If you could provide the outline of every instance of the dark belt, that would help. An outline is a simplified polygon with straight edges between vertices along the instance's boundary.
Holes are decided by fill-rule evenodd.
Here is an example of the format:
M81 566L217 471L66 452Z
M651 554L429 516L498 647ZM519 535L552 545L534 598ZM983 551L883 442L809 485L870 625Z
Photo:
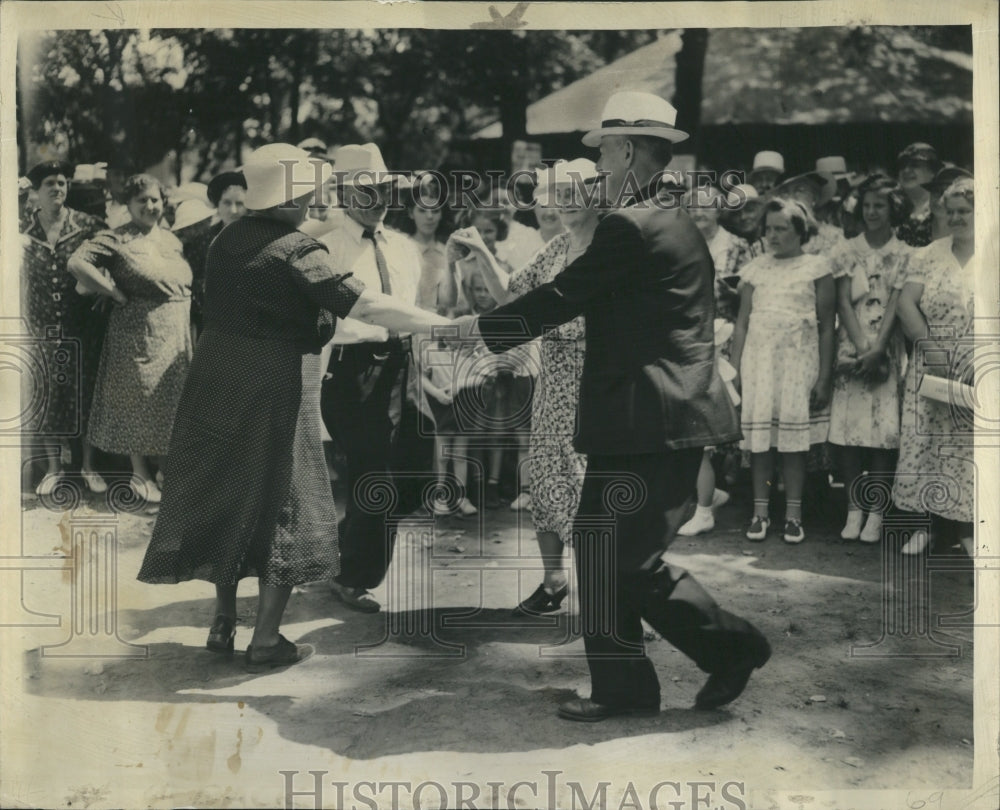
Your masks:
M348 344L338 344L333 347L332 359L337 361L352 360L360 361L372 365L382 365L391 357L400 357L410 352L412 345L412 337L406 336L399 338L395 338L382 342L371 342Z

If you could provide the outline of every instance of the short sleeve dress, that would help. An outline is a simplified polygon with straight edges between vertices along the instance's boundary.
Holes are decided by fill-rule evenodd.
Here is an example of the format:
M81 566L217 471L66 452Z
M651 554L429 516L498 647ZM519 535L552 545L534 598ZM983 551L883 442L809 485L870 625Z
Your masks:
M92 445L111 453L154 456L167 454L175 412L188 370L192 349L189 321L192 272L184 257L180 241L171 232L156 226L146 234L132 222L115 229L102 232L79 247L74 256L107 271L127 299L126 305L114 307L109 317L92 404L88 436Z
M903 397L900 436L900 451L893 488L893 500L900 509L913 512L930 512L953 521L972 522L974 518L975 467L974 462L973 422L968 412L917 394L921 380L927 370L917 342L908 366ZM944 237L913 253L905 281L923 284L919 306L927 321L931 334L953 344L952 368L960 369L971 360L972 340L961 340L972 336L974 322L974 286L966 280L972 276L975 256L964 269L952 254L952 237Z
M177 412L159 515L138 579L151 583L173 583L196 578L219 584L234 584L243 577L257 576L261 585L287 586L333 577L338 571L337 521L320 436L320 350L333 336L336 317L346 317L365 287L358 280L334 272L323 244L286 224L251 213L226 228L212 244L207 258L204 325Z
M830 262L819 256L806 254L790 258L779 258L766 254L750 262L742 271L743 282L753 286L752 309L740 367L742 394L741 426L744 437L741 448L758 454L775 447L781 452L805 452L813 445L826 441L829 424L829 409L810 414L809 395L819 375L819 348L814 281L831 273Z
M888 345L889 373L885 382L869 383L848 368L838 368L834 376L831 406L829 441L835 445L884 449L897 449L899 441L899 382L903 348L898 336ZM871 248L864 235L860 234L844 243L831 257L834 278L851 278L853 308L862 330L870 342L874 342L880 330L889 298L898 280L904 272L911 249L894 237L881 247ZM837 358L856 358L857 351L842 323L838 331Z
M40 339L36 345L53 373L45 382L47 394L43 407L27 408L22 428L33 435L54 438L68 438L85 434L100 356L105 323L104 315L90 309L93 301L76 293L76 280L66 269L67 261L80 245L106 228L101 220L82 212L67 208L65 220L54 245L49 243L36 208L26 212L20 223L23 250L22 263L22 310L33 336ZM33 391L26 385L23 390L27 401L34 398Z
M570 542L572 523L578 507L587 459L572 448L576 429L576 415L585 348L584 318L578 317L546 333L540 340L540 365L532 403L531 432L530 439L532 516L536 531L555 532L565 544ZM531 262L510 277L508 290L514 298L553 280L566 267L569 248L569 234L563 233L550 240Z

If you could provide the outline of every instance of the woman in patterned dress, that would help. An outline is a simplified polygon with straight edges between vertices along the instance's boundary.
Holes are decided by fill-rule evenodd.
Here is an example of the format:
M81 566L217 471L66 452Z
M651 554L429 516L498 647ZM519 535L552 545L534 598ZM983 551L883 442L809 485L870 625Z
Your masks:
M163 193L159 180L141 173L129 178L124 189L131 221L116 229L102 232L80 246L68 261L68 269L82 284L117 303L110 316L97 377L88 434L90 442L104 451L129 456L132 467L131 486L136 495L150 503L159 503L161 494L151 469L150 460L167 455L175 412L190 362L192 345L189 323L191 270L184 257L181 242L169 231L159 226L163 211Z
M719 221L725 202L722 192L712 186L689 192L684 197L685 208L705 239L715 266L715 291L716 317L734 325L739 309L739 294L737 290L740 271L754 256L749 242L720 227ZM711 455L716 452L738 464L738 443L733 442L722 448L706 448L698 474L697 485L697 504L695 514L677 530L680 536L693 536L712 530L715 525L713 510L729 501L729 493L716 488L716 477ZM722 356L729 358L729 341L718 348Z
M255 575L260 584L255 629L245 657L247 669L257 672L302 661L312 649L289 642L278 630L293 585L332 578L338 571L337 522L320 436L321 349L333 336L336 317L352 317L399 332L427 332L450 321L366 288L348 274L338 276L322 243L297 230L306 220L315 188L330 177L331 166L288 144L272 144L256 150L244 164L249 214L224 229L210 247L207 261L204 332L200 338L177 411L160 512L138 578L147 583L174 583L198 578L216 585L215 611L206 646L217 653L234 650L238 580Z
M732 363L739 371L736 383L742 383L741 424L745 449L750 451L755 509L745 536L752 541L765 540L770 522L769 501L775 450L782 456L786 498L785 542L798 544L804 540L801 517L806 455L811 446L827 440L834 340L835 290L828 260L804 252L804 245L818 231L809 209L800 202L778 198L766 206L765 235L769 252L745 266L740 287L741 306L733 337Z
M570 544L573 519L577 511L587 459L572 448L584 353L584 322L581 316L542 336L540 372L532 405L530 445L532 515L544 570L543 582L515 608L515 614L537 614L558 610L567 593L567 577L562 564L564 546ZM583 184L597 180L596 165L587 159L558 163L543 176L535 195L538 205L557 206L566 231L552 238L527 266L507 277L473 232L456 232L452 239L472 248L493 295L500 301L512 300L552 280L586 250L600 218L595 195L583 196Z
M863 232L844 243L830 258L837 287L839 324L838 345L831 408L829 442L839 446L848 501L846 521L840 537L870 543L880 541L882 513L872 510L865 521L859 486L864 469L876 477L892 474L899 442L899 385L903 347L898 331L894 330L894 309L890 303L895 284L907 262L911 249L894 237L893 229L907 216L910 205L895 182L884 175L872 175L857 189L858 203L853 214L863 225Z
M907 275L896 282L902 287L896 311L904 334L915 343L906 376L901 423L900 452L893 489L893 501L901 510L931 514L935 542L942 545L960 542L971 556L973 547L974 495L973 424L970 412L952 402L941 402L918 393L925 375L972 383L972 363L975 285L974 230L974 190L972 178L959 178L942 194L952 236L935 241L912 255ZM915 532L902 550L904 554L920 554L928 547L932 538L924 531Z
M52 355L46 359L58 370L66 349L78 348L77 367L73 369L75 378L61 385L58 371L46 381L46 399L38 421L24 426L43 438L47 469L35 491L42 496L51 494L62 475L60 461L63 447L69 439L79 436L81 444L81 477L91 492L102 493L107 485L93 467L93 446L85 439L95 376L100 356L103 319L97 312L90 311L90 302L75 291L76 280L67 271L67 261L80 244L105 228L100 219L65 206L73 167L65 163L50 161L34 166L27 176L37 193L39 207L25 211L20 223L23 245L22 288L25 298L22 308L33 336L43 338L38 347ZM46 340L47 329L59 328L59 340Z
M927 246L932 240L933 218L930 193L924 185L931 182L942 165L934 148L926 143L914 143L909 145L897 156L898 178L899 184L911 203L911 213L897 229L897 237L905 243L913 247Z

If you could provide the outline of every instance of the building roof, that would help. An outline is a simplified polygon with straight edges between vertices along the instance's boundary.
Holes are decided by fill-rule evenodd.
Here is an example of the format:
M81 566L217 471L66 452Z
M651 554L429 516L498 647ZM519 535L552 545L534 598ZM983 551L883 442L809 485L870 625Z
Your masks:
M881 27L862 30L848 27L818 27L814 28L712 29L708 39L703 81L702 125L762 123L773 124L817 124L871 121L929 123L972 123L972 55L963 52L943 50L917 40L909 29ZM670 99L674 92L676 55L681 46L680 31L673 31L660 39L640 48L528 106L527 129L528 136L586 131L597 124L603 104L611 94L621 89L644 90ZM502 133L499 121L475 133L474 138L498 138Z

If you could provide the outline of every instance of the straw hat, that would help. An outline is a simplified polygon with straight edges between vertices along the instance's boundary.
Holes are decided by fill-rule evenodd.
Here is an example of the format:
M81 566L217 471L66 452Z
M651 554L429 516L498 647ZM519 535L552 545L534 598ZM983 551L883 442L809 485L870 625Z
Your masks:
M952 182L961 177L972 178L972 174L966 170L953 164L946 163L938 171L930 182L920 185L933 194L941 194Z
M385 163L379 147L374 142L362 145L346 145L338 148L333 154L334 174L338 183L342 185L362 185L371 186L394 182L408 188L411 184L402 174L390 172Z
M794 176L784 181L774 188L773 195L777 197L786 197L793 187L804 182L808 183L815 189L817 198L814 207L819 207L830 201L837 192L837 184L833 175L814 171Z
M761 204L766 201L760 196L755 187L749 184L738 184L732 188L726 197L727 205L730 209L738 209L750 204Z
M780 175L784 173L785 169L785 165L783 157L779 152L774 151L764 150L755 154L751 170L749 174L751 181L755 173L765 170L773 171Z
M677 111L672 105L662 98L650 93L634 91L625 91L614 94L609 98L602 111L600 127L586 133L582 140L584 145L594 147L599 145L602 137L608 135L641 135L662 138L674 143L686 140L689 135L675 127Z
M289 144L280 143L266 145L253 152L244 164L243 171L247 186L245 205L250 210L265 210L289 201L294 200L319 190L333 173L328 162L314 157L307 152Z
M297 144L297 148L304 150L314 155L326 158L328 151L328 147L326 143L320 139L315 137L309 137Z
M555 189L559 186L574 186L580 183L588 184L597 180L599 176L595 163L585 158L581 158L571 161L560 160L549 167L544 167L536 170L537 185L533 194L535 202L545 207L554 203L553 196Z
M170 192L171 200L179 204L184 201L191 200L197 200L201 202L205 205L209 205L208 187L204 183L196 182L190 182L179 185Z
M195 198L190 198L182 201L176 208L174 223L171 230L175 232L187 227L203 221L213 216L214 210L199 199Z

